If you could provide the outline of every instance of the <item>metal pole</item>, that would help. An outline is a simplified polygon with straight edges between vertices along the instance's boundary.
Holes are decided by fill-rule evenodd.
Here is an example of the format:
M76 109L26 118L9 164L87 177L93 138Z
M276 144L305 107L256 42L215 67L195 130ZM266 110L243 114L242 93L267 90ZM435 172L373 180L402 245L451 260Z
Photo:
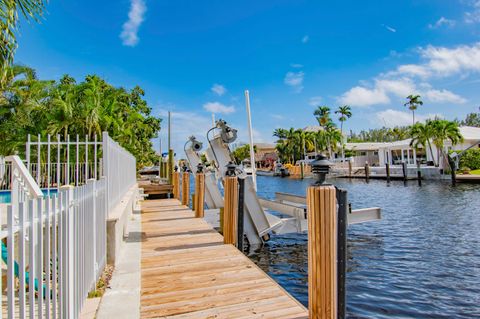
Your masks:
M239 187L238 212L237 223L237 248L241 251L243 252L244 246L244 208L245 186L245 179L241 178L238 179Z
M336 194L338 205L338 212L337 219L338 217L337 230L337 292L338 318L345 318L346 310L346 274L347 252L347 216L349 208L348 201L347 191L342 189L337 189Z
M250 105L249 91L245 89L245 94L246 106L247 114L248 126L250 145L250 159L252 171L252 178L255 190L256 191L257 190L256 175L256 169L254 153L253 137L252 126L251 118Z

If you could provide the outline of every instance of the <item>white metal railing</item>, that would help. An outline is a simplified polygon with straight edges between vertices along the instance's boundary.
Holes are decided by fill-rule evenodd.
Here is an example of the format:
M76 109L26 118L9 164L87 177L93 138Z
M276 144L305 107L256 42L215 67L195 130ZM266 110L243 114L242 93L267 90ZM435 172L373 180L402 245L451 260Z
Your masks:
M108 206L110 210L118 204L121 199L136 182L136 160L134 156L123 148L116 142L108 136L108 135L105 131L102 136L103 164L104 173L107 179Z
M93 289L106 263L106 221L107 213L106 178L95 181L90 179L85 185L77 187L67 186L51 197L31 199L15 204L7 205L7 222L1 231L2 259L6 265L7 281L6 297L0 294L2 309L0 317L18 318L78 318L89 291ZM14 213L17 209L19 214L18 222L14 217Z
M53 140L51 135L48 135L44 141L40 135L36 136L36 141L32 141L32 136L28 135L26 144L25 159L27 167L36 181L41 187L46 188L54 187L58 188L64 185L73 185L77 186L85 184L87 180L92 178L97 179L104 175L101 169L101 158L99 154L102 142L98 141L96 134L91 142L87 136L85 136L83 142L77 134L75 139L71 139L69 134L63 139L58 133Z
M123 148L115 141L109 137L107 132L102 132L102 141L98 141L96 136L90 142L87 135L82 142L78 135L73 141L68 134L62 141L61 135L57 135L54 141L48 134L46 140L42 140L41 136L36 137L35 142L29 134L26 145L26 166L39 186L46 189L55 188L59 189L63 185L73 185L77 186L85 184L88 179L99 179L102 175L107 177L108 208L111 209L118 204L127 191L136 183L136 162L135 157Z
M38 185L32 177L28 170L22 161L18 156L14 155L12 156L8 156L5 160L10 163L11 167L11 203L17 203L25 201L31 199L39 198L43 197L43 193Z

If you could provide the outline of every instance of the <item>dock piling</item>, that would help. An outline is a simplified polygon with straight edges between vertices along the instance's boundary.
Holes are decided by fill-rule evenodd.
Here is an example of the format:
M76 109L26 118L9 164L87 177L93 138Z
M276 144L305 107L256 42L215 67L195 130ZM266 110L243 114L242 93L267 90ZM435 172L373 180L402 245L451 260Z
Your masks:
M352 178L352 163L349 159L348 163L349 177L350 178Z
M308 238L308 246L309 316L310 319L324 318L337 318L337 292L338 287L337 276L337 229L336 188L331 185L321 185L319 186L312 186L307 189Z
M404 162L402 162L402 168L403 178L404 182L407 182L408 173L407 168L407 164L404 160Z
M204 201L205 181L205 177L204 173L198 173L196 174L195 185L195 202L194 206L195 216L197 218L203 218L204 216Z
M370 175L370 171L368 162L366 162L365 165L365 177L367 184L369 181Z
M190 187L190 173L186 171L184 171L182 177L182 204L186 206L189 206L190 198L189 199Z
M176 199L180 200L180 172L173 172L172 177L173 193L173 197Z
M386 168L386 177L387 183L390 183L390 164L388 163L385 164Z
M238 178L235 176L225 177L224 200L223 234L224 238L224 243L229 244L236 245L237 239L237 223L238 201Z
M421 163L417 162L417 176L418 186L422 186L422 176L421 171L420 164Z

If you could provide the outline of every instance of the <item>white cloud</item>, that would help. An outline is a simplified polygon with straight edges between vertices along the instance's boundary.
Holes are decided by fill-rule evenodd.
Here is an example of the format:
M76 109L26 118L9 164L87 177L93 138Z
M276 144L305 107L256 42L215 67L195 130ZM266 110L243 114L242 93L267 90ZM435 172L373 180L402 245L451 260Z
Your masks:
M289 65L293 68L303 68L303 65L301 64L293 63Z
M216 84L212 85L211 91L219 96L220 96L224 95L227 91L225 87L223 85L214 83Z
M471 2L471 7L472 7L471 11L465 13L464 19L466 23L479 23L480 21L480 0L476 0Z
M304 74L303 70L298 72L287 72L284 79L284 83L289 86L293 88L293 90L297 93L301 92L303 89Z
M147 9L144 0L131 0L130 6L130 10L128 14L128 20L123 24L122 31L120 35L123 45L134 47L139 43L138 32L140 26L144 20L144 16Z
M435 29L439 28L443 26L452 27L456 24L456 21L454 20L448 19L442 16L441 18L437 20L434 24L430 24L427 26L431 29Z
M416 92L416 87L412 80L407 78L401 78L399 79L377 79L375 84L376 88L386 94L391 93L399 97L403 98L407 96Z
M310 39L308 35L304 35L306 36L303 36L301 42L304 44L308 43Z
M320 106L318 105L322 102L323 98L320 96L315 96L310 98L308 104L312 106Z
M347 91L338 99L340 103L355 106L369 106L383 104L389 104L392 96L403 98L411 94L421 94L426 100L437 103L445 103L462 104L468 102L465 98L445 89L436 89L427 81L461 75L462 77L466 77L474 73L480 73L480 42L470 45L463 45L451 48L429 46L425 48L419 48L418 51L420 62L416 64L406 64L398 66L395 70L380 74L368 82L363 82Z
M390 104L390 99L383 90L377 89L379 88L370 89L360 86L356 86L351 89L343 94L339 99L339 103L354 106L363 107L381 104Z
M414 64L405 64L407 65L402 65L397 68L397 72L401 74L403 74L411 76L416 76L424 78L429 76L430 74L427 69L423 66Z
M376 124L380 126L392 127L399 126L406 126L412 124L412 112L394 110L392 109L389 109L375 113L373 117L370 120L372 124ZM428 119L432 119L436 117L444 118L441 114L415 114L415 121L424 122Z
M450 91L444 89L442 90L431 89L431 90L426 91L424 94L425 98L432 102L441 103L446 103L463 104L467 102L468 101L464 98Z
M203 105L204 110L205 110L212 113L227 114L229 114L235 112L235 107L232 105L228 106L223 104L219 102L208 102Z
M381 25L387 30L393 33L396 33L397 31L396 29L390 26L383 24Z
M470 46L466 45L463 45L452 48L428 46L427 48L421 50L422 57L428 61L423 66L429 70L434 76L444 77L463 72L480 72L480 43L477 43Z

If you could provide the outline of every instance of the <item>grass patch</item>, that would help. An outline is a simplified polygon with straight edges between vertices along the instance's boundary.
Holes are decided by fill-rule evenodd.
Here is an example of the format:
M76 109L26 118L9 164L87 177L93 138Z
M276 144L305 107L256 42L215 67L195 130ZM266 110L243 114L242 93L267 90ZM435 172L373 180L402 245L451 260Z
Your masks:
M100 278L97 282L95 290L94 290L90 292L89 291L88 298L93 298L102 297L106 289L109 287L109 283L111 279L114 268L112 265L106 265L104 270Z
M475 175L480 175L480 169L476 169L478 170L474 170L470 171L470 174Z

